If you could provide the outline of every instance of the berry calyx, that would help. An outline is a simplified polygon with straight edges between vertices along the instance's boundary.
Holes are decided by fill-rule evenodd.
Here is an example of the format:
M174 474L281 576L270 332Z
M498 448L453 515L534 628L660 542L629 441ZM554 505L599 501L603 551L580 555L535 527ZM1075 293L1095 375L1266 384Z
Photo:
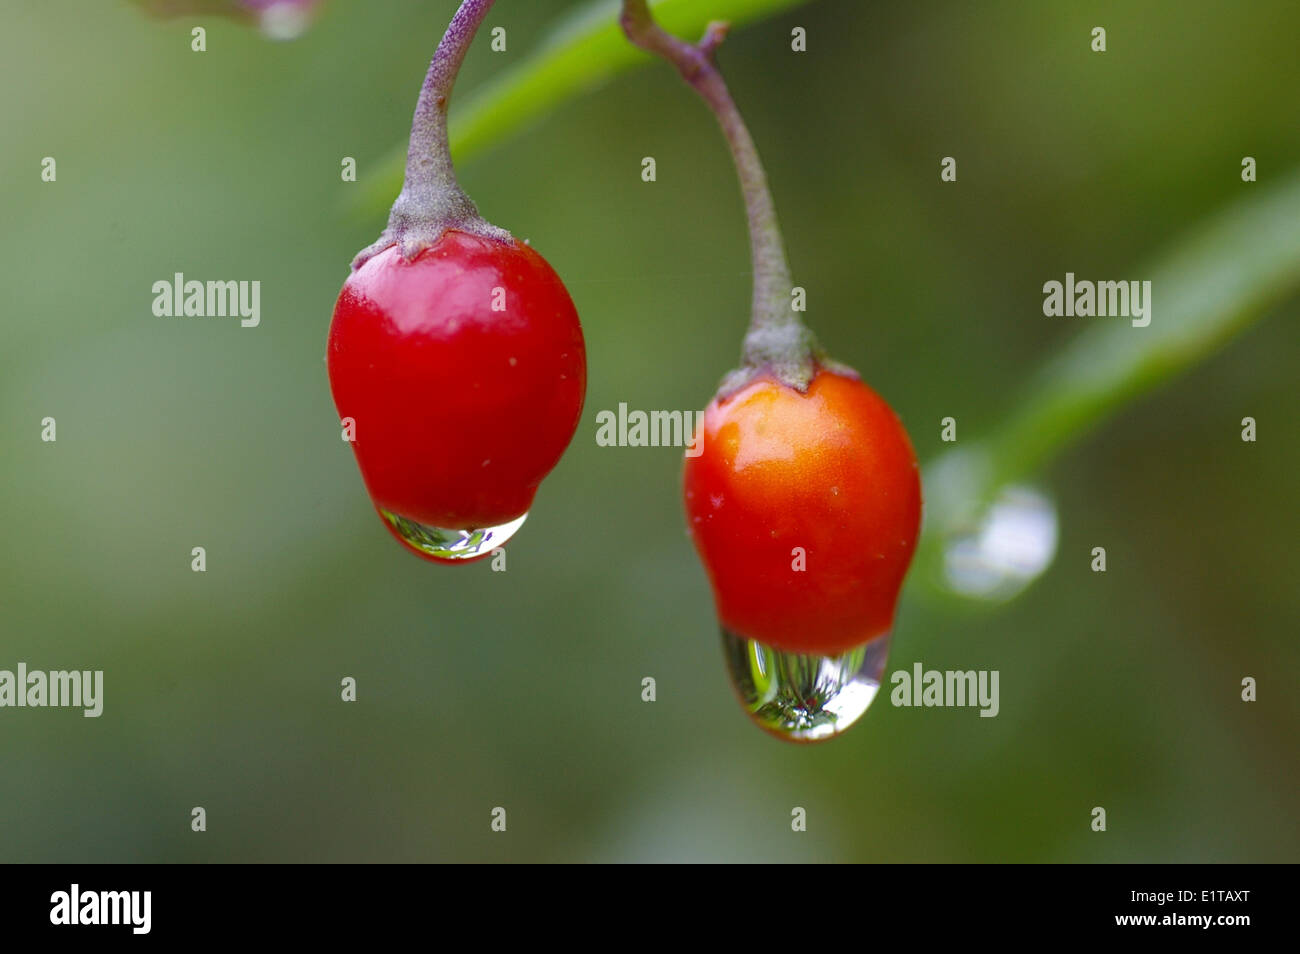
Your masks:
M835 657L887 633L892 625L899 591L915 547L921 512L919 469L907 434L890 407L858 377L819 367L805 392L762 373L739 390L713 400L704 413L699 456L685 459L684 493L689 531L710 577L720 622L726 630L784 651Z
M560 279L538 252L484 220L456 182L446 134L446 106L460 63L492 0L464 0L434 56L416 108L404 186L380 239L357 255L337 301L329 333L327 359L332 394L341 419L352 422L352 445L369 494L389 531L411 552L435 562L467 562L488 556L521 526L541 481L556 464L576 431L586 391L585 346L576 310Z

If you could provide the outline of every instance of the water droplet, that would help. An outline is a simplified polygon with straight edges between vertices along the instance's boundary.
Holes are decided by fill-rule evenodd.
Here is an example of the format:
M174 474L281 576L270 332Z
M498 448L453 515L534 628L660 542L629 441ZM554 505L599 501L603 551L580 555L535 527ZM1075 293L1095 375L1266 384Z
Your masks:
M265 36L270 40L284 41L296 39L303 34L311 22L312 12L309 5L305 5L301 0L279 0L265 7L259 16L259 26Z
M855 723L866 711L878 692L888 653L890 637L888 633L842 655L832 657L785 652L722 629L722 642L729 676L743 706L758 726L783 739L801 742L821 741L834 737Z
M1058 527L1055 507L1045 495L1026 486L1009 486L1003 490L973 527L950 537L944 553L944 575L947 586L960 595L991 600L1009 600L1045 571L1053 559L1057 545Z
M406 543L415 549L430 556L448 560L469 559L485 555L495 548L502 546L516 533L526 520L527 513L508 523L493 527L462 529L449 529L422 524L378 507L380 514Z

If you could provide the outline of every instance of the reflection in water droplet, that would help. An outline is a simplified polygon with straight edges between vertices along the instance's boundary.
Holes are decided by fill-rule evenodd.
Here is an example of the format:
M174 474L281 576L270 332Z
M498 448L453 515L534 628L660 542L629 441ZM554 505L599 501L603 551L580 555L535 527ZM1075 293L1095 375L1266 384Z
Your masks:
M422 524L379 508L381 515L405 542L415 549L430 556L447 560L469 559L482 556L503 545L516 533L526 520L527 513L508 523L494 527L463 529L448 529Z
M864 714L878 691L889 648L888 633L843 655L832 657L784 652L722 629L724 654L731 682L747 712L759 726L783 739L802 742L822 741L843 732Z
M1025 486L1012 486L1004 489L976 526L951 538L944 553L944 573L947 585L961 595L992 600L1006 600L1016 595L1047 569L1056 551L1058 531L1056 510L1051 501L1041 493Z

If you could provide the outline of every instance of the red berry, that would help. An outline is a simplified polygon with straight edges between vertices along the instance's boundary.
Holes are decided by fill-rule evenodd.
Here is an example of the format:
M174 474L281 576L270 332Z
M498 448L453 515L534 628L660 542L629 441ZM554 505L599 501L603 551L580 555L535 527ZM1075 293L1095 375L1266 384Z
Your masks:
M408 262L395 244L369 258L346 280L334 310L328 345L329 378L338 414L355 420L354 450L368 491L392 533L413 552L432 560L461 562L486 556L504 540L473 533L513 523L527 513L539 484L560 459L578 424L585 394L585 345L575 308L561 281L543 258L529 246L450 229Z
M804 394L764 373L730 395L716 398L705 411L700 456L686 459L684 487L689 530L711 579L720 622L730 633L788 652L835 656L882 636L891 629L900 587L914 551L920 522L921 494L917 462L907 434L888 404L858 378L821 368Z

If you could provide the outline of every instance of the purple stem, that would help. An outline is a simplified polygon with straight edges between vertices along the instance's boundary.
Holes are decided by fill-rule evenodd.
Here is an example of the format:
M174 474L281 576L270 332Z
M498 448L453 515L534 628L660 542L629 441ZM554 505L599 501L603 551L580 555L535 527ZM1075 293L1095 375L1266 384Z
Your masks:
M715 51L726 36L727 24L711 22L698 46L687 43L666 32L655 22L644 0L624 0L620 23L633 44L671 63L714 111L732 153L739 178L747 214L753 266L753 294L751 320L744 344L743 361L750 369L770 367L791 385L805 387L811 376L817 345L791 304L792 281L773 200L757 148L715 62Z
M388 225L379 240L360 253L353 262L354 270L372 256L394 244L398 244L403 258L410 260L438 240L445 230L453 228L504 241L513 241L509 233L486 222L458 184L450 152L447 117L450 95L469 47L495 0L463 0L434 54L418 98L412 124L403 189L391 209Z

